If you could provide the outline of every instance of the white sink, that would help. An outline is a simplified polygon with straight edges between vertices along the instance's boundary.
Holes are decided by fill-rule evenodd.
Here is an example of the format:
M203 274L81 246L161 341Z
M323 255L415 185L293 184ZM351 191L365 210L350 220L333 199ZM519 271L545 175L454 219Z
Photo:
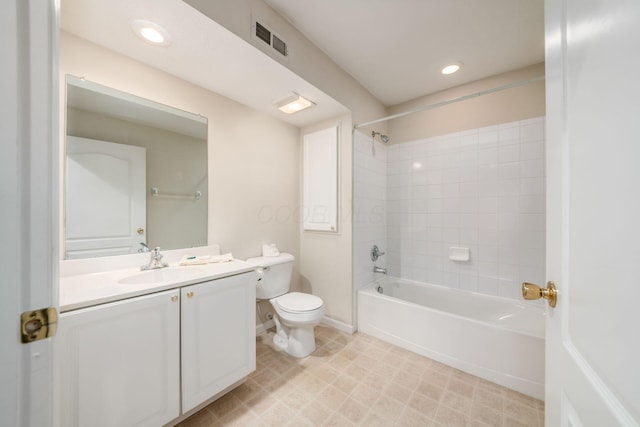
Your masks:
M206 268L195 266L185 266L183 267L169 267L139 272L139 273L124 277L118 280L118 283L123 284L148 284L168 282L182 282L202 276L206 274Z

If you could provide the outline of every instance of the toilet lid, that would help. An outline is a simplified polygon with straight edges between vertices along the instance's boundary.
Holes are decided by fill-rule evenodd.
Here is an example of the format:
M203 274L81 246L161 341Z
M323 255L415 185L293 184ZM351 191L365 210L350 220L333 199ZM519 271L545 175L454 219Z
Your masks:
M306 293L292 292L293 293L288 293L277 298L277 303L280 308L288 312L297 313L312 311L320 308L323 304L322 298Z

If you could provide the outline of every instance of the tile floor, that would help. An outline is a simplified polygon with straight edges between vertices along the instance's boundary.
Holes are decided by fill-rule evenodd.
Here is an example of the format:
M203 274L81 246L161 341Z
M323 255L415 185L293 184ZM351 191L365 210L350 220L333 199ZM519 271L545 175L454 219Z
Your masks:
M320 326L316 328L317 350L305 359L296 359L274 349L272 342L273 333L269 331L257 336L257 369L246 382L181 423L180 427L259 426L446 426L544 426L544 403L540 401L478 378L361 333L349 335L328 327Z

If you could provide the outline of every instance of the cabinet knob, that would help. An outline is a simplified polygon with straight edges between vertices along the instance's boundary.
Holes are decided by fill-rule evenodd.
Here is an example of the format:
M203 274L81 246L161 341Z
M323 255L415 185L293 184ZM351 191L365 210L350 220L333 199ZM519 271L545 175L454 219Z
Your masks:
M192 298L194 296L194 292L192 291L188 291L186 295L187 295L188 298Z
M173 302L177 302L179 298L178 295L174 295L171 297L171 301Z

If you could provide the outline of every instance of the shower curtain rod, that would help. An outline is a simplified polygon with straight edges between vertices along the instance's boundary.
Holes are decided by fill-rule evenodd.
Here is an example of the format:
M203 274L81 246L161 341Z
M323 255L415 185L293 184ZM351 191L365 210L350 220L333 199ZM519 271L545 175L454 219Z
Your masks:
M489 94L516 87L521 86L545 79L545 76L538 76L533 78L508 84L501 86L467 95L454 98L419 107L403 112L355 125L353 130L366 126L385 121L390 120L423 111L436 108L454 103Z

